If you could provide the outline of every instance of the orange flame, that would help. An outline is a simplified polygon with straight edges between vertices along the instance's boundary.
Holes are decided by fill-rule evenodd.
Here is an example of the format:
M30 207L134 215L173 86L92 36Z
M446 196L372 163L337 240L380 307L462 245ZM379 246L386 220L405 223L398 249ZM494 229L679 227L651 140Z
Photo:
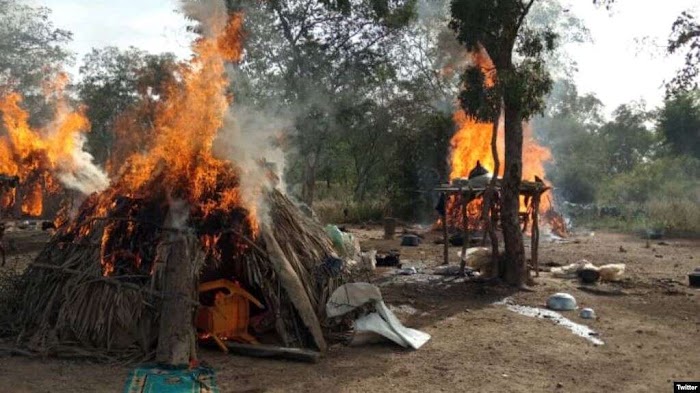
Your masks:
M59 98L54 120L41 129L33 129L29 124L29 113L21 107L22 97L17 93L10 93L0 98L0 117L2 117L2 127L5 134L0 137L0 173L12 176L17 175L20 180L21 209L24 214L31 216L40 216L43 211L43 201L46 193L55 193L61 188L54 176L57 171L70 169L73 164L73 154L79 147L80 134L89 130L89 122L81 111L70 111L63 99ZM56 80L45 85L45 92L50 90L60 98L68 77L61 73ZM14 189L10 196L2 195L2 208L8 208L15 202Z
M239 61L242 54L242 14L238 13L229 16L227 23L219 26L219 31L210 36L197 39L193 45L194 58L188 63L180 65L173 82L165 87L164 99L158 102L155 109L155 120L146 145L128 156L117 172L119 176L108 190L98 195L96 212L106 215L112 210L117 196L136 198L146 198L163 193L187 202L190 215L203 220L218 213L224 214L240 207L245 208L247 225L253 235L257 235L258 227L255 202L242 197L241 180L241 169L231 162L215 156L213 150L218 131L224 127L228 109L233 99L227 92L229 83L225 68L226 62ZM202 245L208 252L215 253L219 235L203 234L201 238ZM103 274L108 275L115 271L114 256L102 255ZM103 251L113 234L106 230L103 239Z
M493 130L493 124L479 122L469 116L462 110L457 110L452 118L458 129L451 141L451 148L450 161L451 165L450 180L467 177L478 161L490 172L494 172L495 164L491 148L491 141ZM551 152L545 147L538 144L533 135L532 129L528 123L523 123L524 138L523 143L523 169L522 178L533 181L535 176L545 178L545 163L551 159ZM486 76L486 86L492 86L495 82L495 69L488 55L482 50L472 54L472 63L479 67ZM503 176L504 170L504 130L503 119L501 118L498 125L497 134L497 149L500 163L498 176ZM470 202L468 206L468 214L470 218L481 216L481 199ZM549 199L541 200L540 211L547 211L550 207ZM456 203L452 200L448 207L450 211L454 210ZM526 211L526 206L521 196L521 211Z

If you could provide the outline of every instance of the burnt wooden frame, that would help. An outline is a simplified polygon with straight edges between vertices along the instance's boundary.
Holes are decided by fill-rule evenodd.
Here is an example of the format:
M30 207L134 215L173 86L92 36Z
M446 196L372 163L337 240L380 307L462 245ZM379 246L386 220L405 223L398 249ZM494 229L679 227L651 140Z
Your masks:
M528 273L531 266L535 272L535 276L539 278L539 270L538 253L540 232L539 227L539 208L542 195L552 188L541 182L521 181L519 194L524 197L527 209L523 216L523 232L527 231L528 221L532 220L531 237L531 262L528 266ZM460 209L462 217L462 229L464 240L460 256L460 273L464 273L466 261L464 257L470 242L469 220L467 206L473 199L487 195L486 191L493 187L496 192L501 192L502 179L496 179L492 184L474 187L468 184L460 185L446 184L436 187L435 191L444 193L447 201L452 195L462 196ZM500 202L494 201L485 201L485 207L481 219L486 221L483 237L484 243L488 234L492 241L493 248L492 252L494 265L498 265L498 241L494 241L495 229L499 228L500 217L494 217L494 207ZM443 223L443 265L449 265L449 239L447 218L448 214L446 205L444 214L441 218Z

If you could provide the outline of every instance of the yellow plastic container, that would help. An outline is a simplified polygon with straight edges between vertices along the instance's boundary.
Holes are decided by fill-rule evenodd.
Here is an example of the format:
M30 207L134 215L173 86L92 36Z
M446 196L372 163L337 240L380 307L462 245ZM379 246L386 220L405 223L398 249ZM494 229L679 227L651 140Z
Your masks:
M214 306L203 306L199 308L196 320L196 326L199 330L212 336L219 346L226 350L221 340L227 339L254 344L258 343L254 337L248 333L250 303L254 303L257 307L264 308L262 304L249 293L229 280L220 279L201 284L199 289L199 293L217 290L222 290L216 294Z

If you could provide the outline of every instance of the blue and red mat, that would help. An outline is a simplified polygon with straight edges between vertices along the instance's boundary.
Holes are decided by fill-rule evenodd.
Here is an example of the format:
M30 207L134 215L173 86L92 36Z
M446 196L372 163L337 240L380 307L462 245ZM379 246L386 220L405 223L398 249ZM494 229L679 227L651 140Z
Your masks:
M209 367L201 366L192 369L170 368L154 365L141 365L130 372L123 393L220 393L219 389L216 385L214 370Z

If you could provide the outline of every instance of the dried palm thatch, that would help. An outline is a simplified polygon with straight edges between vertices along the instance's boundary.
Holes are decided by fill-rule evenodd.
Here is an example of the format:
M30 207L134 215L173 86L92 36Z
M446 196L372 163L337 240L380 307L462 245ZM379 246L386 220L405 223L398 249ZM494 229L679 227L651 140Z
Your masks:
M326 349L321 327L326 299L344 280L344 274L325 269L323 261L333 254L332 245L320 224L304 215L291 201L278 191L272 190L265 194L270 220L262 223L257 237L241 219L241 212L232 211L227 217L220 217L215 221L199 222L191 218L187 229L163 226L169 205L155 196L146 201L124 198L116 201L110 213L97 218L96 204L89 200L84 203L75 219L60 228L23 275L20 299L21 309L12 317L17 322L13 325L17 347L47 355L82 356L108 360L139 361L153 357L158 338L158 323L163 301L169 294L164 291L163 256L167 251L169 234L174 231L187 232L201 240L205 255L201 277L231 273L246 288L257 293L275 316L275 329L285 346ZM196 306L198 298L192 297L191 302Z

